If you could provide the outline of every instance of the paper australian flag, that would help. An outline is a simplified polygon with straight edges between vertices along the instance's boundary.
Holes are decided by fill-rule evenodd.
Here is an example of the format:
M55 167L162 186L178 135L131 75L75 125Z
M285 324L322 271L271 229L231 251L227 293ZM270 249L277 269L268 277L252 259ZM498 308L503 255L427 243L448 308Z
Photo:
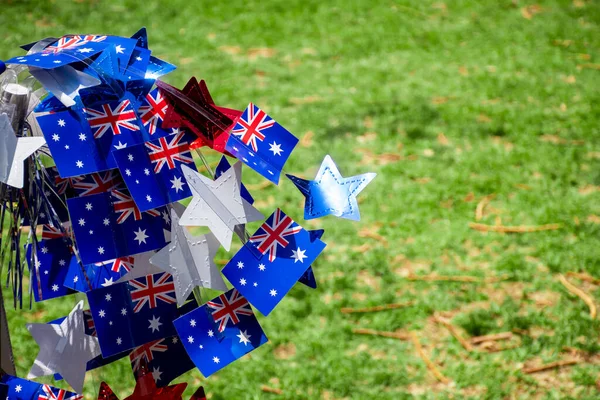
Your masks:
M298 142L297 138L251 102L231 131L226 146L227 151L273 183L278 184L280 175L284 165Z
M92 264L161 248L166 245L165 230L170 230L170 220L165 207L141 212L127 192L115 190L110 192L68 199L68 206L71 217L73 228L81 259L84 264Z
M303 275L327 245L316 236L305 230L281 210L277 209L250 238L248 242L241 248L223 269L223 273L234 287L238 289L249 302L264 315L268 315Z
M85 35L69 35L61 38L57 41L44 49L42 52L34 53L24 56L15 57L5 62L8 64L18 64L45 69L52 69L73 63L82 61L94 56L99 53L111 44L107 36Z
M113 153L122 176L139 210L146 211L192 196L192 194L181 169L181 164L197 170L188 145L194 140L195 136L181 129L176 134L154 140L135 146L124 148Z
M148 369L153 375L157 387L162 387L166 386L172 381L195 367L178 336L169 337L149 342L132 350L130 354L130 360L134 376L136 381L142 376L140 367L143 361L147 362Z
M64 286L68 287L79 292L87 292L102 287L106 287L111 285L128 272L130 271L134 263L134 257L130 256L126 256L111 260L82 266L75 257L72 258L66 275L64 281Z
M31 273L32 281L32 289L36 302L55 298L74 293L74 291L63 285L72 256L71 251L65 239L56 239L38 241L36 248L36 254L32 258L33 245L29 244L26 251L27 259ZM30 264L33 258L33 265Z
M103 357L107 357L152 341L175 335L173 321L178 315L173 277L167 273L158 273L101 288L88 292L87 295Z
M170 105L167 99L159 89L156 88L146 95L138 109L139 116L143 125L152 140L171 135L173 131L172 129L167 129L161 128Z
M253 313L249 303L235 288L217 297L174 321L175 328L189 356L201 373L206 377L211 375L267 342L267 338Z
M115 190L121 190L125 189L125 185L117 168L116 169L70 178L66 178L73 181L72 185L76 195L80 197L85 196L108 192Z
M116 165L111 155L112 138L108 135L95 139L82 109L69 109L63 111L42 115L36 117L61 177L66 178L116 168Z
M73 400L82 400L83 396L78 394L51 386L47 384L43 384L9 375L5 373L5 375L0 376L0 382L8 387L6 399L15 400L33 400L50 399Z

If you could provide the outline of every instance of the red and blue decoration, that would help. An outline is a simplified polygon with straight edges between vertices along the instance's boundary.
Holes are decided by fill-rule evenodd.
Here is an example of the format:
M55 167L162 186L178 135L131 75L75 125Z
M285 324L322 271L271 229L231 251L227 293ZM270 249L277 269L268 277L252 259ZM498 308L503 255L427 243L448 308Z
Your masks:
M130 37L82 34L46 39L24 46L25 53L0 64L0 141L6 145L0 150L0 242L15 306L23 307L23 301L40 302L59 298L74 305L69 315L50 322L31 321L26 327L41 349L28 377L51 375L59 382L62 378L78 392L83 390L85 372L129 356L136 387L126 399L181 399L187 384L170 384L195 367L207 378L269 341L258 320L276 313L275 309L297 282L316 289L315 262L326 247L323 230L307 230L281 209L257 210L253 205L262 192L250 193L242 181L243 165L276 185L284 173L306 197L305 220L331 215L354 220L360 219L356 197L376 175L370 172L344 179L328 155L313 181L303 180L283 170L293 156L298 138L257 105L241 98L232 108L216 105L205 81L192 77L181 90L158 79L176 67L151 55L145 27ZM0 380L0 397L20 400L45 399L82 400L81 394L4 374ZM228 252L235 235L242 246L219 271L214 259L220 246ZM118 400L108 384L101 382L98 400ZM221 156L215 172L200 149ZM212 232L201 235L187 232L188 226L203 226ZM247 234L246 223L265 221L253 235ZM206 400L206 393L201 386L190 399ZM205 291L209 288L221 294L206 302ZM10 342L2 338L1 349L11 351ZM89 310L83 310L83 292L89 303Z

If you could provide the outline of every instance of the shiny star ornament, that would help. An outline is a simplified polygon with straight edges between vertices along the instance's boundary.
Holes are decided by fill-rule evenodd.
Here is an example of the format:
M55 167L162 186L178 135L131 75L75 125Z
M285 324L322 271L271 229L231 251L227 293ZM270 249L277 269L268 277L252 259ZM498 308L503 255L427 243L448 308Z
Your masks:
M161 388L157 388L152 372L148 370L147 364L144 360L139 367L143 370L137 382L133 393L123 400L181 400L183 393L187 387L187 383L184 383L168 386ZM119 400L108 384L102 381L99 392L98 400Z
M311 181L302 179L292 175L286 175L296 186L306 198L304 218L308 220L322 217L327 215L331 215L356 221L360 220L360 215L356 196L366 187L369 182L375 178L376 173L367 173L346 178L342 177L337 167L329 155L327 155L321 165L315 179Z
M101 354L98 339L92 336L86 335L84 330L83 301L80 301L60 324L27 324L27 328L39 346L40 350L28 375L27 379L58 373L78 392L82 392L87 362Z
M193 288L197 286L223 291L227 291L227 287L224 282L219 270L213 260L220 244L212 233L195 237L190 234L185 227L179 226L179 217L175 210L171 210L172 232L171 243L162 249L149 260L152 264L174 276L176 294L178 305L182 306L192 292Z
M7 114L0 114L0 181L10 186L22 189L24 180L24 161L46 143L44 137L16 137Z
M214 181L183 165L182 170L193 194L192 200L180 219L179 224L183 226L207 226L225 249L229 252L234 228L238 225L260 220L264 218L260 212L241 197L241 162L237 162L234 166L226 171Z

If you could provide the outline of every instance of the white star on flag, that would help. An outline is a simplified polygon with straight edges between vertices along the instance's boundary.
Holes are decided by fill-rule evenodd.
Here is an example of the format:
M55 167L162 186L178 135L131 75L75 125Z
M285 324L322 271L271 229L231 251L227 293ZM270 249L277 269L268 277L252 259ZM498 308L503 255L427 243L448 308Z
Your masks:
M134 240L138 241L138 245L141 245L142 243L146 243L146 239L150 237L147 235L146 234L146 230L142 230L141 228L138 228L138 231L133 233L135 233L135 238Z
M150 325L148 328L148 329L152 329L152 332L161 330L160 329L160 325L162 325L163 324L159 321L160 319L160 317L156 318L153 314L153 318L150 320L148 320L150 324Z
M272 155L276 155L280 156L283 150L281 149L281 145L274 142L269 144L270 148L269 151L270 151L274 154Z
M250 341L249 338L252 336L247 333L247 331L246 329L243 333L240 329L240 333L237 335L236 336L240 339L239 343L244 343L245 347Z
M302 264L303 262L303 260L309 256L306 256L305 254L306 250L303 250L298 247L297 250L292 250L292 259L294 259L294 263L298 262L299 260Z

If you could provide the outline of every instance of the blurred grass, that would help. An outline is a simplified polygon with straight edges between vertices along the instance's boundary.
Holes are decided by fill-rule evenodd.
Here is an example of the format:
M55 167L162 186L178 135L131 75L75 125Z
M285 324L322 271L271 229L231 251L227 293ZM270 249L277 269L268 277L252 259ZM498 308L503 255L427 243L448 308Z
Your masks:
M556 281L556 274L574 270L600 277L600 97L599 84L600 4L594 0L517 1L288 1L206 2L180 1L62 1L1 3L0 60L21 54L17 46L44 37L75 33L107 33L127 36L146 25L154 54L179 66L166 80L181 87L191 75L205 79L217 104L242 109L252 100L304 141L286 167L288 172L311 178L326 153L333 156L345 176L373 170L379 176L361 195L361 223L330 218L302 223L302 197L289 181L252 192L265 215L280 206L307 227L324 227L328 246L315 268L320 287L315 291L296 286L270 318L259 318L271 343L205 381L197 371L182 378L193 386L203 383L213 399L278 397L261 392L262 384L281 389L285 399L398 398L596 398L599 369L598 320L592 320L583 301L571 295ZM67 298L34 305L32 310L10 311L8 316L20 374L24 377L38 350L23 326L26 321L47 321L67 313L75 300ZM520 346L500 352L467 354L449 333L431 320L434 312L443 312L467 336L518 329ZM445 386L436 382L408 341L353 335L351 329L357 326L380 330L416 330L427 354L454 383ZM478 202L488 194L495 194L480 223L512 225L562 224L560 230L526 234L486 234L469 229ZM101 380L106 380L123 398L133 388L128 362L122 361L87 375L86 396L93 399ZM568 358L566 345L590 353L577 366L531 375L522 374L520 368ZM486 277L508 274L509 280L496 283L421 282L404 279L410 274L432 274ZM340 307L354 307L413 300L413 307L374 314L346 315L339 312ZM596 298L600 298L599 286L572 280ZM262 180L247 170L244 178L251 186Z

